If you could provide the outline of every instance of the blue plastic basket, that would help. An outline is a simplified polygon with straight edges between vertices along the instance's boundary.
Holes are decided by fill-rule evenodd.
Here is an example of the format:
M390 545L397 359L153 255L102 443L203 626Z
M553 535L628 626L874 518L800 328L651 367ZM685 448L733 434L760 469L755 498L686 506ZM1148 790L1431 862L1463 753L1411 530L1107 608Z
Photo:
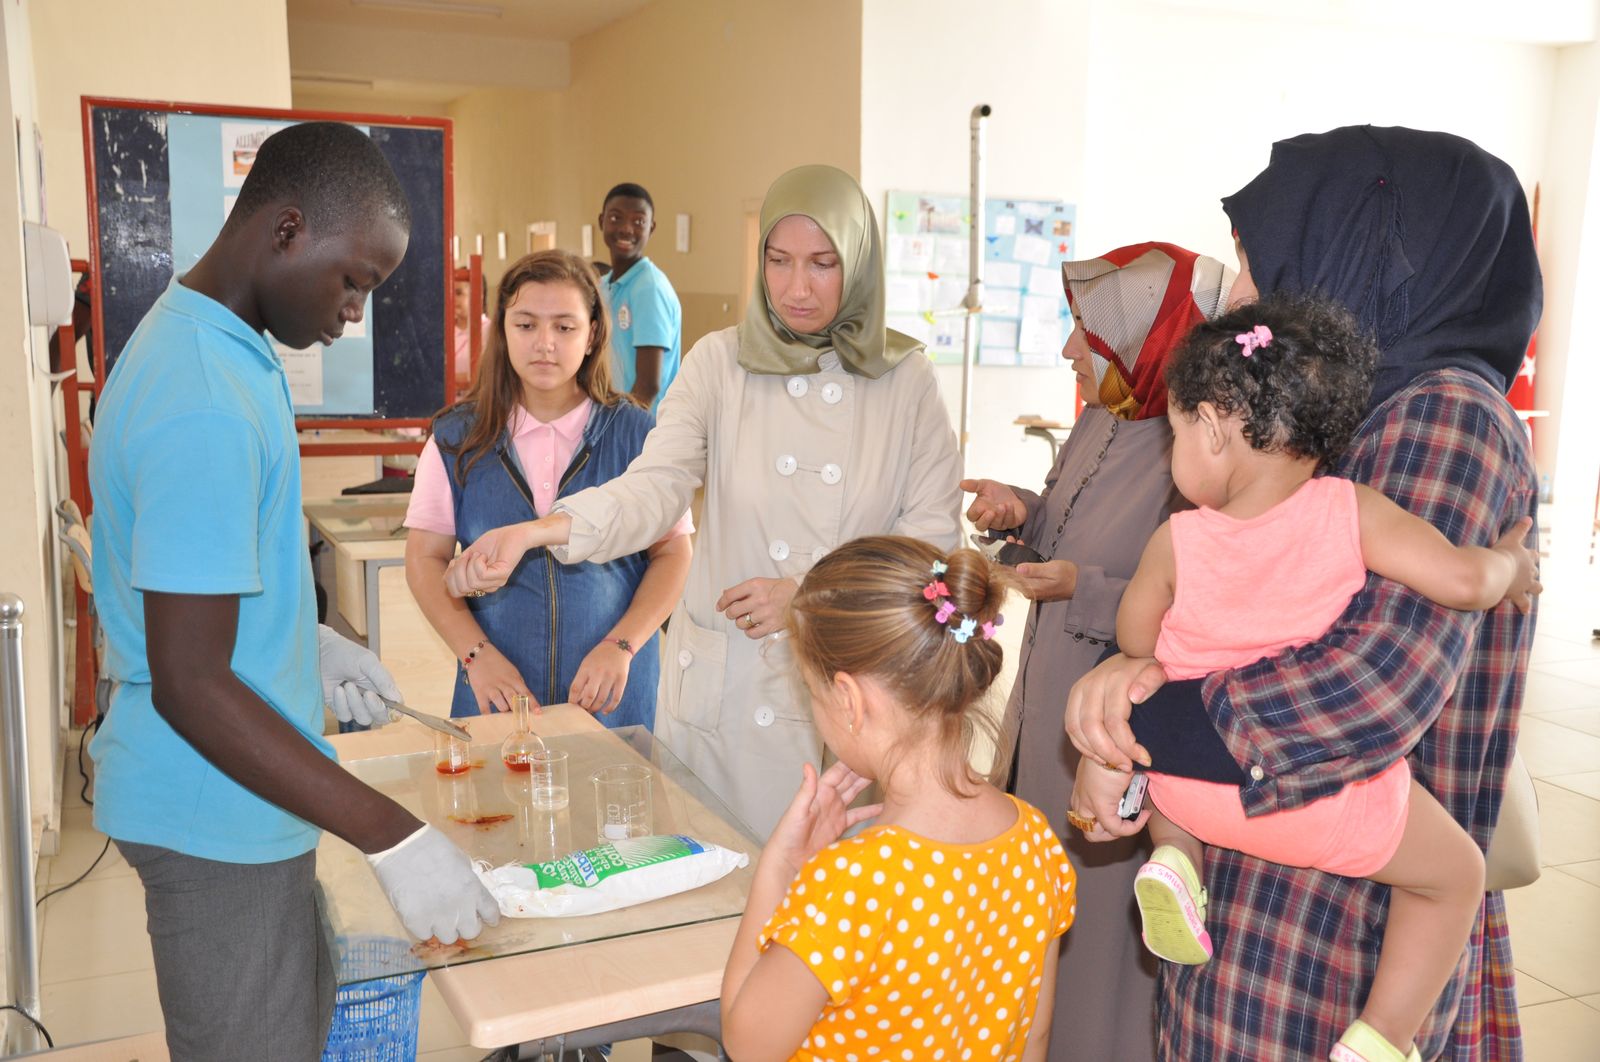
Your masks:
M346 985L338 990L328 1040L322 1057L325 1062L412 1062L416 1058L423 971L419 970ZM364 976L413 963L409 941L377 935L338 938L341 979Z

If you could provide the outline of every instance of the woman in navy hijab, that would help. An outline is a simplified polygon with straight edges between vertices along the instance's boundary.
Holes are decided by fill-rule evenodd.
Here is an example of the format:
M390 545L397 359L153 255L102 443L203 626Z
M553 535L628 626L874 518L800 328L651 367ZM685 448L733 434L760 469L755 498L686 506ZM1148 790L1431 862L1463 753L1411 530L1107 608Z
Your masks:
M1349 127L1278 142L1266 170L1223 203L1238 243L1241 270L1232 295L1314 290L1340 301L1374 334L1382 351L1371 410L1336 473L1378 489L1458 543L1486 545L1535 506L1535 475L1525 432L1503 395L1518 369L1542 307L1542 286L1523 189L1507 164L1458 136L1397 128ZM1513 752L1534 618L1506 606L1478 614L1447 610L1374 575L1323 640L1202 681L1166 684L1148 662L1113 656L1073 688L1067 712L1067 731L1085 754L1117 767L1147 755L1158 770L1238 783L1246 810L1274 811L1303 806L1408 755L1415 776L1486 849ZM1205 866L1214 957L1205 965L1163 971L1158 1050L1169 1060L1326 1058L1369 992L1389 898L1383 886L1213 850ZM1510 945L1502 894L1489 893L1460 971L1416 1039L1419 1057L1505 1062L1522 1058ZM1075 793L1074 810L1098 820L1090 835L1108 838L1125 830L1113 811L1123 778L1107 771L1079 773L1098 789Z

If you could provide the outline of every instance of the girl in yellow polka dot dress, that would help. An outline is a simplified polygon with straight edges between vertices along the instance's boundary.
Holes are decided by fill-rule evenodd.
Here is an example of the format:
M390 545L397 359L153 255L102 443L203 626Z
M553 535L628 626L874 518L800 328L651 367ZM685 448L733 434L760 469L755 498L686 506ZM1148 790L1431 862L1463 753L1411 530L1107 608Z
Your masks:
M989 785L967 766L972 734L987 721L978 703L1001 670L1002 650L993 637L1010 579L1005 570L967 548L948 555L918 540L888 536L857 539L816 563L791 602L788 629L817 727L838 760L820 776L807 764L797 794L763 850L722 984L723 1044L735 1062L766 1060L1045 1060L1058 949L1053 942L1069 928L1075 912L1075 874L1044 814ZM883 803L858 809L849 804L876 780ZM846 829L876 819L855 837L840 839Z

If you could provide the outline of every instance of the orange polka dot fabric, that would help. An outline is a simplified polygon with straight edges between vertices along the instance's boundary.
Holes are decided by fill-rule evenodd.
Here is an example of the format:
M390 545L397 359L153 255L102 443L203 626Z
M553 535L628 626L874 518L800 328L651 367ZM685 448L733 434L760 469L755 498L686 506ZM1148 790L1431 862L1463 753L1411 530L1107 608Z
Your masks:
M1047 949L1072 925L1076 903L1076 875L1045 817L1031 805L1012 797L1019 816L1010 830L987 842L969 845L938 843L893 826L873 828L829 846L807 863L761 934L762 949L776 941L800 957L829 992L829 1001L794 1060L917 1060L1020 1059L1032 1020Z

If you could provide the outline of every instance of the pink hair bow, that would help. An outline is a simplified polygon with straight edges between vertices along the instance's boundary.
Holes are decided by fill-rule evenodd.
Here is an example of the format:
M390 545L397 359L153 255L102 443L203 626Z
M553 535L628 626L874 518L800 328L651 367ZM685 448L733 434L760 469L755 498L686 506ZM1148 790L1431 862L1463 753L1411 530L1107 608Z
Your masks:
M950 600L943 600L937 607L935 617L937 622L944 625L956 611L955 605Z
M980 628L984 640L992 640L995 634L995 629L1004 623L1004 615L996 615L994 619L983 623Z
M1274 338L1270 328L1263 324L1259 324L1247 332L1237 334L1234 339L1242 348L1242 355L1248 358L1257 350L1267 346Z

